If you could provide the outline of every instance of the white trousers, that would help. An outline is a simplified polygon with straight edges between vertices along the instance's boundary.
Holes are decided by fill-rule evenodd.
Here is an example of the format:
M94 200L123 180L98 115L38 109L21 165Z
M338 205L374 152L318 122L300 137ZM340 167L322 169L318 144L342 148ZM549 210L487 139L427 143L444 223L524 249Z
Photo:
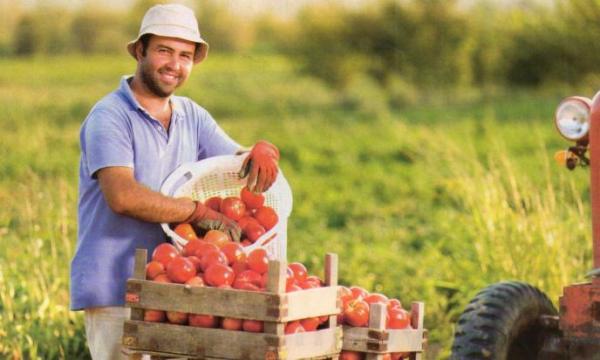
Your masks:
M110 360L129 359L122 351L122 342L123 326L124 320L129 318L130 309L123 307L101 307L97 308L91 308L85 309L85 329L88 346L93 360Z

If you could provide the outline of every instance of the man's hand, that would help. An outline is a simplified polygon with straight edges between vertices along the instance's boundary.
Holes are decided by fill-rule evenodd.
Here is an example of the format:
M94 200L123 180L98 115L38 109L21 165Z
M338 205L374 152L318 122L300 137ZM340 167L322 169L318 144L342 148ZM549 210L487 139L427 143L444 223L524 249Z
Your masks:
M255 144L246 158L243 163L240 173L241 178L248 176L247 183L248 189L256 193L261 193L269 189L276 179L278 174L278 168L279 152L276 146L262 139Z
M218 230L222 231L228 235L233 242L240 242L241 230L237 223L231 219L227 218L226 216L211 209L198 201L195 201L196 207L194 211L191 215L185 222L190 224L197 229L208 230Z

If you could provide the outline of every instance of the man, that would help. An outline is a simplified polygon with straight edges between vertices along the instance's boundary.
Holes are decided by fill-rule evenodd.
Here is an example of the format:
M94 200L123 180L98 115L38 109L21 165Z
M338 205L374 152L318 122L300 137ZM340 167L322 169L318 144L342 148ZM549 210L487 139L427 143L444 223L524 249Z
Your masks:
M126 281L132 274L136 248L147 248L151 254L155 247L166 240L159 223L191 222L200 228L218 228L227 232L235 240L239 240L240 230L236 223L199 203L188 199L167 197L158 192L162 182L173 170L183 163L223 154L232 154L245 151L222 131L208 112L189 99L172 95L188 78L194 65L201 62L207 56L208 44L201 38L194 12L181 4L155 5L145 13L138 37L127 45L127 49L137 62L136 75L123 78L118 89L101 100L94 106L82 125L80 137L81 149L79 196L79 223L77 248L71 266L71 310L85 310L86 335L93 359L118 359L121 355L121 340L123 320L129 315L124 303ZM259 141L250 150L240 173L248 173L248 187L255 192L265 191L276 179L279 154L277 148L266 141Z

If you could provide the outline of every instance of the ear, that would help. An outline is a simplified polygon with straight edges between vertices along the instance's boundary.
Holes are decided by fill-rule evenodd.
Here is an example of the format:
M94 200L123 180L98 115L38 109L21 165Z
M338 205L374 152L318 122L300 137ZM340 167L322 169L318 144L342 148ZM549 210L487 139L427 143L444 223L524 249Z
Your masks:
M141 61L141 58L142 60L144 56L143 53L143 45L141 41L137 41L135 45L135 52L137 61Z

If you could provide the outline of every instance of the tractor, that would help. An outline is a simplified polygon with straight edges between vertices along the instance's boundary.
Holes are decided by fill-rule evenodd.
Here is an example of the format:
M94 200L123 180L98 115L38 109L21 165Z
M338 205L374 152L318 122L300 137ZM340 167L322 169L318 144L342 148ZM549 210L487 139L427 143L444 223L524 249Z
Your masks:
M566 150L557 152L554 158L571 170L579 166L590 168L590 186L592 215L593 269L586 276L588 281L564 286L558 312L548 297L536 287L517 281L505 281L488 286L477 294L466 307L457 322L451 356L452 360L488 359L505 360L600 359L600 91L592 99L581 97L568 97L560 103L555 113L554 123L559 133L574 144Z

